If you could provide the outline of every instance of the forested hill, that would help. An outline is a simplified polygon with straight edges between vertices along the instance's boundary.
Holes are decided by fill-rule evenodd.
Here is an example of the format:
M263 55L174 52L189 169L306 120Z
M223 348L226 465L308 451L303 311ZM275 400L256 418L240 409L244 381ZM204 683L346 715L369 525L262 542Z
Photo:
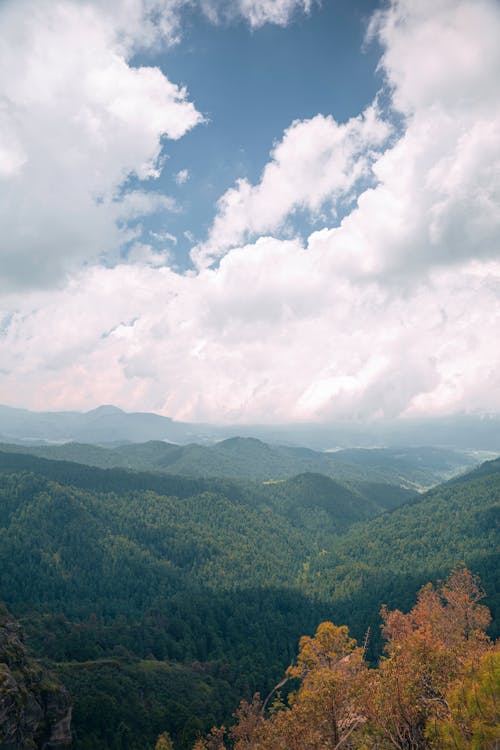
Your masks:
M78 443L67 443L60 445L39 445L25 446L0 444L0 450L21 453L28 453L52 460L66 460L106 468L120 468L178 474L195 477L211 476L259 481L268 481L284 479L306 472L325 474L338 480L351 482L368 481L418 489L427 488L475 466L480 460L476 454L433 447L405 448L353 449L331 452L320 452L303 448L267 444L257 439L234 437L211 446L194 444L176 445L162 441L153 441L123 445L112 448Z
M500 451L500 415L463 415L425 419L409 419L379 420L367 423L355 422L248 425L215 425L178 422L154 413L130 413L111 405L103 405L86 412L37 412L0 405L0 440L24 445L74 442L78 443L115 445L127 443L144 443L148 441L166 441L182 445L197 443L205 444L239 435L279 445L306 446L318 451L329 450L336 447L354 448L380 446L398 446L398 454L425 446L438 446L459 451Z
M0 473L0 595L17 616L21 616L36 653L51 660L74 696L75 747L96 750L113 747L117 736L124 730L123 748L149 748L160 731L168 727L180 748L189 748L199 732L230 716L238 694L250 694L258 686L269 686L290 659L301 632L309 632L328 613L328 605L305 597L296 583L306 553L314 549L320 529L302 530L295 521L286 519L286 507L275 512L269 503L252 505L193 484L191 496L183 483L184 497L162 495L147 489L123 489L121 471L115 491L101 492L63 484L29 472ZM47 474L49 462L37 459ZM58 471L68 469L56 461Z
M498 750L500 743L499 698L500 682L500 643L493 642L486 633L491 614L483 604L480 582L464 565L458 565L452 570L446 580L437 585L428 583L419 590L415 606L406 614L398 610L382 609L385 658L370 668L366 660L366 648L351 638L347 627L324 621L319 625L314 637L304 636L300 641L296 664L289 665L280 688L293 679L295 688L289 697L281 695L263 700L257 693L251 701L242 700L230 728L218 727L195 743L193 750L336 750L390 750Z
M486 461L481 464L474 469L468 472L467 476L464 478L467 480L489 475L496 474L500 471L500 457L495 459ZM454 481L459 483L463 479L459 477L454 480ZM453 484L453 479L448 484Z
M50 660L74 695L75 750L151 749L160 731L169 730L178 750L190 749L198 733L229 718L240 698L271 688L293 657L300 634L312 633L322 619L349 625L355 637L362 638L368 624L373 626L368 655L375 659L379 646L378 612L382 603L408 609L420 584L444 576L460 560L480 574L498 624L498 520L500 489L500 461L489 462L479 470L412 499L407 504L364 522L376 502L327 477L307 473L280 483L260 484L99 469L12 453L0 455L0 597L22 621L37 654Z
M343 530L354 522L367 519L407 501L415 496L415 492L398 486L366 481L347 485L322 475L307 473L282 482L261 483L212 477L207 478L182 476L157 472L141 472L122 469L102 469L68 461L54 461L27 454L0 451L0 471L7 472L28 471L65 485L100 493L113 492L150 491L163 495L185 498L204 492L219 493L235 502L255 506L272 506L277 513L299 523L305 522L316 531L322 530L325 521L329 531ZM316 518L311 524L305 513Z
M304 589L321 597L331 597L338 607L344 621L350 622L354 611L375 612L378 602L383 601L391 606L408 607L412 605L415 590L428 580L444 577L456 562L463 561L480 576L488 596L487 603L493 614L492 634L500 635L500 458L486 463L461 478L452 480L414 499L407 504L352 529L332 543L331 547L312 557L307 564L303 579ZM362 627L367 627L374 622L366 616Z

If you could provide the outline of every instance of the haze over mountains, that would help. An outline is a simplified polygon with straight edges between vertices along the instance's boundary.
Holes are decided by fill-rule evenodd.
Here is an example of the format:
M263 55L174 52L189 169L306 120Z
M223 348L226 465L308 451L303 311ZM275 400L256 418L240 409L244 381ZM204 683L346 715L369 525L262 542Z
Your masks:
M496 414L484 415L460 415L429 419L406 419L365 422L351 422L273 425L213 425L178 422L157 414L142 412L130 413L111 405L104 405L90 411L37 412L0 405L0 440L13 443L74 442L105 444L161 440L179 444L198 443L212 443L225 438L238 436L258 438L266 442L309 447L318 450L332 450L340 447L435 446L467 450L500 451L500 416Z

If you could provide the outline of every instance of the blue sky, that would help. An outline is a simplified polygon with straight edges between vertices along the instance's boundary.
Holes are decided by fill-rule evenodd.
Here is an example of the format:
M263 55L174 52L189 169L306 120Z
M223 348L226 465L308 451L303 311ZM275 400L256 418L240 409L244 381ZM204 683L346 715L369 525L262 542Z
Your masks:
M243 20L214 26L197 8L186 14L181 43L161 52L137 55L133 61L135 65L157 65L173 81L187 87L190 96L206 119L205 124L191 131L175 144L165 143L164 151L168 158L161 176L155 183L155 189L174 195L179 204L179 214L152 217L144 228L160 234L171 233L177 238L177 245L169 244L177 262L181 267L189 265L188 253L192 243L183 233L188 232L200 242L204 239L214 215L216 201L238 178L245 177L256 183L269 157L270 148L292 121L314 117L317 113L332 114L340 123L355 115L371 102L382 85L382 76L376 72L380 51L377 41L365 44L368 21L378 4L375 0L340 0L316 5L311 13L296 12L286 27L269 24L254 30ZM175 175L186 168L189 173L189 184L175 185ZM309 229L303 220L296 223L297 231L304 233Z
M272 423L405 418L500 412L499 290L500 286L500 7L497 0L355 0L6 0L0 4L0 226L0 403L36 409L92 409L103 402L189 421Z

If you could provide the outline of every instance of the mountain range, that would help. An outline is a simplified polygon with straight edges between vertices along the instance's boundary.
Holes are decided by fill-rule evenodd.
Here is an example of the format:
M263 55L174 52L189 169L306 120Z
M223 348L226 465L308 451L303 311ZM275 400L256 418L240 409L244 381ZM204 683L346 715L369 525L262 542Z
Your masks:
M118 468L166 473L197 477L221 477L259 481L279 481L304 472L320 473L347 482L367 482L413 489L426 488L475 466L480 461L476 454L430 447L391 449L351 449L332 452L320 452L305 448L270 445L254 438L229 438L212 445L189 444L181 446L161 441L152 441L109 447L77 443L66 443L58 445L28 445L0 444L0 451L30 454L53 460L72 461L102 468Z
M179 444L196 443L206 444L237 436L258 438L267 443L309 447L318 450L357 447L414 447L429 445L461 450L474 450L500 452L500 416L496 414L476 415L461 415L421 419L382 420L365 423L350 422L276 425L214 425L178 422L160 415L144 412L129 413L111 405L100 406L90 411L37 412L0 405L0 441L25 444L74 442L108 444L162 440Z

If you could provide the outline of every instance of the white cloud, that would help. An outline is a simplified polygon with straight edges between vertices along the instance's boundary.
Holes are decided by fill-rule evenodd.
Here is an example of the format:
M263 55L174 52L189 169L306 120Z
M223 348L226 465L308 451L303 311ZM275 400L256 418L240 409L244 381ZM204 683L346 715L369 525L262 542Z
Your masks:
M450 270L433 271L429 280L399 294L373 282L353 283L341 278L328 278L328 256L311 253L295 241L261 239L254 245L229 251L217 269L190 276L177 275L170 269L134 265L88 269L61 291L33 293L10 302L8 309L17 310L0 338L0 359L3 371L1 400L43 408L87 408L112 401L128 409L152 408L179 419L244 420L322 419L353 416L361 418L500 408L500 391L497 374L500 366L500 350L495 345L500 318L498 300L500 265L476 263L463 266L459 275Z
M332 116L317 115L309 120L294 122L285 132L283 138L273 149L270 162L266 165L259 183L253 187L246 179L239 180L235 188L231 188L218 200L217 213L207 241L192 250L193 260L199 265L210 263L228 249L254 235L279 230L291 213L301 208L317 214L328 201L330 218L337 201L350 193L361 178L369 176L371 164L376 158L378 148L386 141L390 131L388 124L381 119L376 108L372 106L361 115L339 125Z
M500 6L487 0L469 1L437 0L415 3L410 0L395 0L387 10L376 15L371 29L386 47L380 64L392 89L393 104L405 117L404 132L400 139L374 162L373 170L379 185L360 194L357 209L347 216L339 228L322 232L311 240L311 245L329 243L332 255L332 270L348 274L399 277L424 272L431 266L454 263L473 257L493 258L498 256L500 221L500 97L497 81L500 75Z
M150 191L138 190L130 190L123 195L118 201L117 217L121 220L132 220L150 213L155 213L159 211L170 212L178 211L178 207L175 200L171 197Z
M161 136L177 139L203 119L188 100L186 91L169 81L157 68L129 67L119 14L115 27L100 5L70 1L55 3L46 0L18 0L2 4L0 11L3 39L0 55L0 129L3 135L0 153L0 219L4 237L1 247L0 282L4 287L56 283L66 271L114 251L130 237L126 227L119 229L116 222L160 209L173 209L173 199L139 190L123 195L119 188L130 174L143 178L157 176ZM130 8L139 8L139 2L130 2Z
M112 268L86 267L57 290L4 295L0 312L1 401L40 408L86 408L110 401L129 409L155 409L178 419L246 421L411 415L500 409L500 348L497 343L500 320L499 207L499 52L492 40L500 38L500 9L495 2L450 0L395 0L371 27L386 49L381 63L403 122L399 137L386 145L387 126L375 111L342 125L325 116L292 124L276 147L258 185L243 182L223 196L207 243L200 250L200 262L220 258L218 266L183 275L164 265L165 257L138 240L132 243L128 263ZM278 231L297 208L320 214L354 188L360 193L355 207L334 229L329 222L305 242L257 236ZM21 137L5 170L11 180L20 179L32 155ZM133 153L133 169L152 162L159 127L153 125L148 149ZM56 129L54 138L81 166L81 161ZM142 196L129 198L129 215L137 216ZM358 173L374 177L371 188L356 180ZM103 106L99 105L95 140L99 142ZM95 230L100 242L109 226ZM117 157L111 172L116 175L121 160ZM53 145L55 167L61 171ZM154 86L163 86L157 75Z
M152 238L158 242L170 242L175 245L177 244L178 240L176 236L171 233L167 232L155 232L150 230L149 234Z
M388 127L375 106L343 125L321 115L307 121L293 123L274 150L258 185L242 179L222 196L207 241L193 249L193 259L201 265L212 262L230 247L260 233L274 232L282 228L299 207L316 213L327 200L333 209L340 198L357 188L357 205L337 227L326 227L310 236L309 247L330 248L330 274L385 279L391 283L426 271L431 267L477 257L498 257L500 227L500 99L498 84L500 76L500 5L489 0L422 0L394 0L386 10L376 13L369 29L385 48L380 64L391 90L393 108L404 117L401 137L387 147ZM357 178L370 175L375 186L367 188Z
M186 183L189 178L189 170L187 169L181 169L175 176L175 180L178 185L182 185Z
M181 12L184 7L189 4L189 0L86 0L87 4L96 7L106 18L109 25L114 29L122 48L127 54L142 49L148 49L178 43L180 36Z
M288 24L296 12L302 12L309 13L316 0L200 0L201 6L208 17L215 23L220 22L221 19L233 19L238 16L243 17L249 23L252 28L258 28L268 23L284 26Z
M369 33L378 37L384 48L380 64L392 88L395 107L404 113L411 114L434 106L452 113L457 112L461 115L468 106L473 107L476 114L480 111L490 111L491 104L498 101L498 74L500 63L500 52L498 41L500 19L498 3L494 0L392 0L386 9L373 15Z
M129 248L127 254L127 262L134 264L143 264L155 267L159 267L164 266L170 263L172 259L171 253L165 249L159 250L148 244L140 242L134 242Z
M138 210L138 192L131 198L124 197L121 187L132 174L140 179L157 177L161 171L162 136L176 140L204 119L189 100L185 89L173 83L156 67L132 67L128 61L139 50L177 42L181 34L181 13L191 0L42 0L7 0L0 5L0 21L3 39L0 55L0 219L4 240L0 249L0 289L60 283L65 274L104 255L112 256L137 233L120 224L133 201ZM308 10L309 0L258 0L242 3L236 11L255 27L267 22L285 24L296 5ZM171 207L171 198L140 192L144 213ZM181 170L176 177L180 185L188 179L188 170ZM206 2L205 11L219 7L219 2Z

